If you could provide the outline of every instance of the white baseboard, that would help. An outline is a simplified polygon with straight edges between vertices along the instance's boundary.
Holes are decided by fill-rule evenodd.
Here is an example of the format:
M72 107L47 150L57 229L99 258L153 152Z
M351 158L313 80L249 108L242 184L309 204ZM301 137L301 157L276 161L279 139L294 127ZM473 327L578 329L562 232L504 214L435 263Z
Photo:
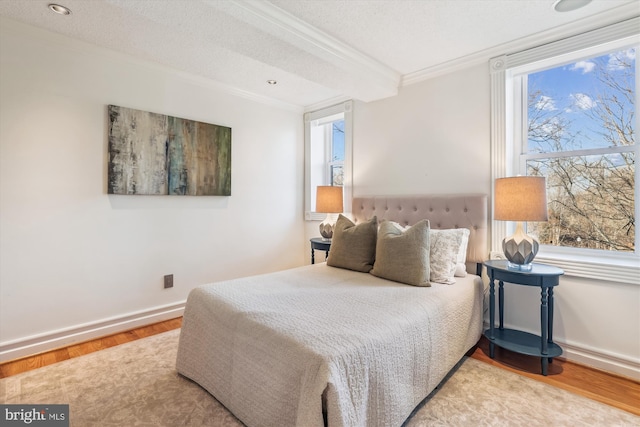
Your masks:
M564 352L563 357L573 362L592 367L596 369L616 374L636 381L640 381L640 362L627 359L623 357L611 354L606 354L596 350L564 343L557 343L562 347Z
M150 309L72 327L49 332L20 339L0 343L0 362L11 360L94 339L174 318L182 316L186 301L182 301L177 303L161 306Z
M592 348L578 344L564 342L555 338L554 342L562 348L563 352L560 358L582 365L587 366L631 379L636 381L640 381L640 361L636 360L604 350ZM485 321L483 330L488 330L489 324ZM535 334L539 334L538 332L528 331L524 331ZM506 328L514 328L513 326L505 325Z

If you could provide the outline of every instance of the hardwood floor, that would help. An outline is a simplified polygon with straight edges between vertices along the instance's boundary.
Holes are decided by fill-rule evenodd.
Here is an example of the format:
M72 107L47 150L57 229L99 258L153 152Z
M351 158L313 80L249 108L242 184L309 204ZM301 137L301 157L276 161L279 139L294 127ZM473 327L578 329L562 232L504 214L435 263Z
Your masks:
M557 358L549 365L547 377L541 375L540 358L522 355L495 346L495 359L489 358L489 342L483 335L477 347L470 356L481 361L554 386L612 406L640 416L640 382L627 378Z
M549 366L549 376L540 375L540 359L521 355L496 347L495 359L490 359L488 341L483 337L477 347L469 352L469 356L484 362L557 387L618 408L640 416L640 382L614 375L585 366L559 359L555 359ZM0 379L58 362L87 354L121 344L182 327L182 317L136 329L40 354L11 361L0 364Z
M73 358L118 345L164 332L180 328L182 323L182 318L180 317L108 336L39 354L10 361L0 364L0 378L4 378L24 372Z

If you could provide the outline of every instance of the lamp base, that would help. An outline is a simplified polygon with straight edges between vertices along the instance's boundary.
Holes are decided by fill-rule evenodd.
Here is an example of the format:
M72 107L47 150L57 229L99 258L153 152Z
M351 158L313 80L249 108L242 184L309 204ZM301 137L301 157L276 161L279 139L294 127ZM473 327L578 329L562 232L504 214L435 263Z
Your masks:
M327 217L319 225L319 229L320 233L324 240L330 241L333 235L333 231L337 218L337 214L327 214Z
M330 224L321 223L319 226L319 230L321 235L323 239L328 241L331 240L333 233L333 226L334 225Z
M539 242L534 238L524 233L523 225L522 222L518 222L516 228L515 234L504 239L502 243L502 248L505 256L509 262L508 267L510 269L522 271L530 271L532 267L531 264L537 253L539 248Z
M510 261L508 261L507 266L508 270L521 271L531 271L533 266L532 263L524 264L517 264Z

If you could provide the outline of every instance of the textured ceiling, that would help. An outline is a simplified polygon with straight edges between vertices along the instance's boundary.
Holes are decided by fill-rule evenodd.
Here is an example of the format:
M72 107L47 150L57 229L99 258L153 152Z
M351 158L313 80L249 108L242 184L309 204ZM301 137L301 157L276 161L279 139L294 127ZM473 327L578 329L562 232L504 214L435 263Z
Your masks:
M565 24L572 23L582 30L640 15L640 0L594 0L585 7L572 12L558 13L552 7L554 0L206 0L55 0L73 10L70 16L56 15L47 8L48 0L0 0L0 15L103 47L131 55L217 82L246 93L302 107L347 97L368 101L394 96L401 85L431 76L439 69L449 68L470 58L482 61L515 48L521 49L566 36ZM278 85L267 85L269 79L277 79Z

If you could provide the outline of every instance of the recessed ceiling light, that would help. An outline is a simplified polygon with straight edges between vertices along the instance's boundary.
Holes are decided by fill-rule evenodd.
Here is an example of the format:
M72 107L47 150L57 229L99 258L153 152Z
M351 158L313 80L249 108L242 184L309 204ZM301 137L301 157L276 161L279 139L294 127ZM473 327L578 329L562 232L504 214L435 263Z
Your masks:
M276 85L277 83L277 81L272 79L271 80L267 80L267 83L270 85Z
M68 8L64 6L57 4L50 4L49 3L48 8L54 12L61 15L70 15L72 11Z
M553 4L553 8L558 12L566 12L575 10L581 8L585 6L591 2L591 0L556 0Z

